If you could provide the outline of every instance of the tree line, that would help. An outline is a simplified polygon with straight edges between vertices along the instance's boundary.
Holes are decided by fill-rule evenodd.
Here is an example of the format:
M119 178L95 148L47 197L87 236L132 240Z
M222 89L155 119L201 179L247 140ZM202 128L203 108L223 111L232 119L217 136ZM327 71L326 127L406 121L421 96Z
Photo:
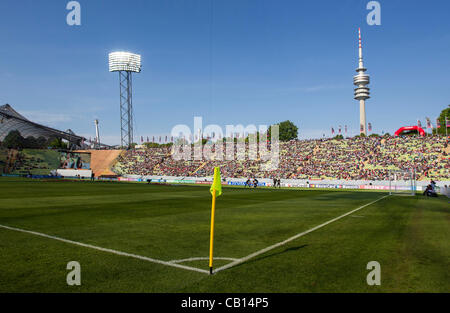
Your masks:
M1 143L1 147L9 149L45 149L52 148L56 149L61 148L65 148L66 144L62 140L61 138L51 137L53 138L46 138L42 136L36 138L32 136L24 137L21 135L20 131L16 130L11 130Z

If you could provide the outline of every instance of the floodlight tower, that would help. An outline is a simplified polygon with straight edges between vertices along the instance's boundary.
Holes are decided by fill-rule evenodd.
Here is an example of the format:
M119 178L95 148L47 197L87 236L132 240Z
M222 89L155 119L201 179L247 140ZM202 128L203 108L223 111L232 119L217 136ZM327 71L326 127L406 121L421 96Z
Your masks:
M359 100L360 104L360 133L366 135L367 135L366 119L365 104L365 100L370 99L370 90L367 86L370 82L370 76L364 73L368 70L365 67L364 69L363 60L362 48L361 31L359 27L359 66L357 70L358 74L353 78L354 85L356 86L355 91L355 100Z
M133 142L133 117L132 94L132 73L141 73L141 56L139 55L127 52L114 52L109 54L109 72L119 72L120 92L120 105L121 127L121 146L130 147Z
M96 149L100 144L99 128L99 122L97 118L94 122L95 123L96 131L96 139L95 141L96 145L95 143Z

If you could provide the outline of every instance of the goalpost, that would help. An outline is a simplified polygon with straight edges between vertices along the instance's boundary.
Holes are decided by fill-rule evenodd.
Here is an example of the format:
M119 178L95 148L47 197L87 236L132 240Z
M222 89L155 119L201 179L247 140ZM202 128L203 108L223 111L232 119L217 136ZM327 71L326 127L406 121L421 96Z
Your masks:
M389 191L390 195L396 194L405 195L409 195L413 196L416 194L417 186L415 176L415 171L412 169L408 170L389 170Z

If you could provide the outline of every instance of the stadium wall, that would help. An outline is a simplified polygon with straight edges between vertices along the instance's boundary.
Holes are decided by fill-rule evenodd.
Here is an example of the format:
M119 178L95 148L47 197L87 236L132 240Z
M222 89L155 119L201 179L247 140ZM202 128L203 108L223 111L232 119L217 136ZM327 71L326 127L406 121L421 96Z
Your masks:
M338 180L307 180L281 179L281 187L302 188L320 188L343 189L385 190L389 190L389 181L366 181L362 180L358 181ZM210 177L185 177L163 176L151 176L129 175L125 175L118 180L127 181L140 181L144 182L150 179L152 182L169 183L202 184L210 184L214 178ZM233 178L231 179L225 179L224 184L233 186L244 186L246 179ZM258 179L260 187L271 187L273 184L273 179ZM417 191L422 191L430 183L427 181L416 181ZM450 180L437 182L437 186L442 190L444 190L445 185L450 186ZM405 181L404 184L398 182L399 189L410 190L409 182Z
M82 152L86 153L86 152L91 154L91 169L94 173L95 177L108 176L117 176L117 174L112 171L111 168L114 164L119 156L124 150L79 150L75 152Z
M72 178L76 177L85 178L90 178L92 173L92 171L90 170L83 170L63 169L58 169L56 172L58 176L60 176L66 178Z

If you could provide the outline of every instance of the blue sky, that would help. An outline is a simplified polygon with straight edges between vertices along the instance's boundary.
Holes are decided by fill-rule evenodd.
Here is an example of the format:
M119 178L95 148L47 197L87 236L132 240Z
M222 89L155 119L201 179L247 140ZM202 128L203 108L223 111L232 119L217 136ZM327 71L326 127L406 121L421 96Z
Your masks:
M106 143L118 145L120 136L119 119L119 90L118 73L108 73L107 55L111 51L124 50L142 54L143 68L134 78L135 137L168 134L176 124L188 124L192 129L194 116L203 116L204 125L269 124L289 119L299 126L299 138L315 138L330 134L331 127L348 125L350 134L357 134L359 126L359 104L353 98L352 78L357 66L357 28L362 27L365 65L371 77L372 98L366 103L367 121L372 123L375 132L393 132L401 126L414 125L419 117L424 125L425 117L434 119L450 102L450 2L446 0L425 1L381 0L381 26L368 26L366 0L317 1L285 0L79 0L82 9L81 26L67 26L66 21L66 0L1 0L0 8L0 104L8 103L30 119L64 130L69 128L81 135L95 137L94 119L100 119L101 135Z

